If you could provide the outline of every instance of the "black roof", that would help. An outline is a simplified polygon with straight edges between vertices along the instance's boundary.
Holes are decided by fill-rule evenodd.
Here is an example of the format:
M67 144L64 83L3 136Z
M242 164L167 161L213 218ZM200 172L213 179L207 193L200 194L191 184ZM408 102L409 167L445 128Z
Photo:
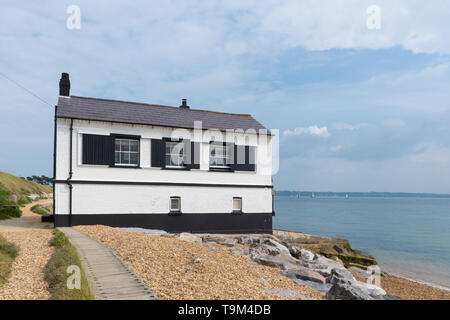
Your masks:
M56 116L60 118L67 118L136 124L147 125L152 125L183 128L194 128L194 121L202 121L202 129L217 129L221 130L232 129L244 129L242 130L255 129L258 133L260 129L267 129L248 114L235 114L211 111L192 109L159 105L148 104L93 98L72 96L68 97L59 97Z

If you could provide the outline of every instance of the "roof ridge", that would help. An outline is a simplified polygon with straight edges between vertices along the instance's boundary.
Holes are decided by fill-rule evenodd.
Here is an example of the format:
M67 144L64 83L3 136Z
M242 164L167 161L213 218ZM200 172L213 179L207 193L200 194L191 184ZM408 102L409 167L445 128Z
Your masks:
M191 111L206 112L220 114L234 116L250 117L253 121L255 119L249 114L245 114L231 113L216 111L209 110L195 109L181 109L178 107L164 105L152 104L137 102L120 100L110 99L100 98L88 97L84 97L71 95L70 97L85 99L104 101L123 103L134 104L146 106L157 107L170 108L178 110Z

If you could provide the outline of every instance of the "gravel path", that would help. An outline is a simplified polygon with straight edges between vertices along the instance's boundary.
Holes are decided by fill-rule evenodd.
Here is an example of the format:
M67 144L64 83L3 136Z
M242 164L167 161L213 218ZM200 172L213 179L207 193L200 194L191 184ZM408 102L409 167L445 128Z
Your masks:
M100 241L113 250L128 267L141 278L144 283L161 299L288 299L289 297L277 295L277 289L292 290L307 298L324 299L324 295L308 287L295 284L292 280L279 274L279 269L264 266L251 264L246 258L230 253L228 248L220 245L206 246L195 243L187 242L174 238L126 231L104 226L80 226L75 228Z
M0 221L0 232L22 232L27 231L32 229L36 230L43 229L49 229L53 228L53 223L41 223L41 216L31 211L30 208L36 204L47 205L51 204L53 200L51 199L45 199L43 200L39 200L26 205L25 207L21 208L22 214L21 218L13 218L5 220Z
M43 270L54 249L47 245L52 236L52 230L31 230L22 232L1 232L2 236L19 247L19 253L13 264L11 273L6 284L0 288L0 300L9 300L13 299L24 300L41 300L48 299L50 295L47 289L47 285L43 275Z

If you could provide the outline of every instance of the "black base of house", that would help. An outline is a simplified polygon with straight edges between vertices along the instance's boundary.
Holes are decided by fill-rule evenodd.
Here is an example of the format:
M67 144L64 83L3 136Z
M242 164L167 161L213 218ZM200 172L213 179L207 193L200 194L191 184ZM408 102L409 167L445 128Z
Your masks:
M105 225L115 227L137 227L141 228L162 230L173 233L187 232L198 233L272 233L272 213L246 213L237 215L228 213L212 213L208 214L183 214L179 215L157 214L91 214L55 215L55 227L61 227L83 225Z
M54 222L54 216L52 215L42 215L41 218L41 222Z

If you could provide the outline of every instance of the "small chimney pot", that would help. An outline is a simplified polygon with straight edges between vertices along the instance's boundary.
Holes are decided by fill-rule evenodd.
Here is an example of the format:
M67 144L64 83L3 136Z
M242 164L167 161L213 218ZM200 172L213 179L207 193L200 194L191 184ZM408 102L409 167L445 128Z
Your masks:
M181 104L180 108L184 108L188 109L190 108L187 104L187 99L182 99L182 106Z
M70 85L69 74L67 73L62 73L61 76L61 78L59 82L59 95L62 96L70 96Z

